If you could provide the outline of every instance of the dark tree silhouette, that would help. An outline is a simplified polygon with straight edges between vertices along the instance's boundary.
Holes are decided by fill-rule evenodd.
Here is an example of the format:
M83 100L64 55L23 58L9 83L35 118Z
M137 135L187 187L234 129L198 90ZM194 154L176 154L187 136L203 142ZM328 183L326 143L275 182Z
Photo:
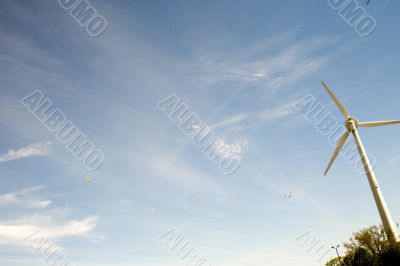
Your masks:
M400 266L400 242L395 245L390 245L382 226L377 226L375 225L365 228L353 233L348 242L342 243L346 250L346 255L341 258L342 262L342 265L339 262L337 258L332 259L326 263L326 266L341 266L343 265L350 266Z

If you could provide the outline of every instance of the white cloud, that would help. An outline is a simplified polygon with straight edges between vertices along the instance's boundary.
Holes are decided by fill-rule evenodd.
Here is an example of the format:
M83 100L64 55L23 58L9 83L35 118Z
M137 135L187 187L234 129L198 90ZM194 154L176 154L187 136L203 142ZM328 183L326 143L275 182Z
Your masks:
M39 200L35 198L32 194L44 188L43 186L38 186L26 189L16 192L9 193L1 195L0 196L0 206L6 206L15 205L27 207L38 208L42 208L46 207L51 204L51 200Z
M188 160L181 158L175 154L171 155L172 153L164 152L159 147L156 151L149 149L136 159L136 164L152 175L157 177L164 182L166 181L174 187L184 194L193 194L207 196L211 195L217 198L224 199L226 196L224 191L212 177L206 174L202 173L202 171L196 169L195 165Z
M0 245L22 245L22 240L35 232L39 231L41 236L48 239L58 239L73 236L84 236L96 227L98 218L94 216L79 220L73 220L58 224L54 221L52 216L41 215L37 214L17 220L4 222L0 222Z
M213 151L221 157L226 158L232 155L233 153L233 155L241 157L241 156L247 147L248 143L248 138L244 137L242 137L239 139L229 143L223 138L218 137L213 144L215 149L215 151ZM210 127L208 126L204 126L203 124L204 128L198 133L200 139L205 137L212 131ZM197 130L200 127L195 125L192 127ZM234 118L235 122L240 120ZM222 122L225 125L229 123Z
M217 56L205 51L198 56L196 60L196 67L200 68L205 75L205 79L211 82L215 82L223 80L234 80L244 82L261 82L263 85L273 89L293 84L308 77L320 69L328 60L329 55L314 55L323 48L333 42L327 37L306 38L300 41L293 42L295 35L288 35L284 38L278 38L276 42L272 41L262 49L258 46L250 47L243 52L233 55L230 53L225 56ZM275 51L271 53L271 46Z
M239 114L232 116L217 123L213 125L212 124L212 128L225 127L227 127L241 123L248 120L249 119L254 116L254 113L239 113Z
M211 128L215 129L220 128L228 129L231 131L242 131L246 129L255 125L261 125L267 123L273 123L281 120L290 116L296 112L291 102L285 104L270 108L254 112L242 113L232 116L212 125Z
M23 158L31 157L36 156L40 156L49 154L50 150L49 146L51 145L51 142L46 142L44 143L34 143L20 149L16 150L11 149L5 154L0 156L0 163L2 163L6 162Z
M248 143L248 139L246 138L242 138L237 141L235 141L232 143L227 143L224 139L218 138L216 143L215 144L216 148L215 152L223 158L226 158L233 154L237 156L241 157Z
M35 232L40 232L39 236L48 239L58 239L73 236L87 236L91 239L99 237L95 235L87 235L96 227L98 218L93 216L78 220L71 220L59 223L55 221L54 217L59 217L67 214L67 209L61 208L63 209L52 209L48 215L38 213L15 220L4 221L0 221L0 245L22 245L22 240ZM46 207L51 204L51 200L39 200L33 195L42 190L45 186L36 186L34 187L11 193L0 195L0 205L7 206L12 206L19 205L27 207L40 208Z

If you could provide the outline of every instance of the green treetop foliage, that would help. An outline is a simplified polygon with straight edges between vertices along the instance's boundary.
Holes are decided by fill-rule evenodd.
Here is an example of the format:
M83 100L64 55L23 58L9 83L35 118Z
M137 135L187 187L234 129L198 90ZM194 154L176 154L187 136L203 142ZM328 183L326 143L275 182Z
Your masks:
M348 242L342 243L346 250L346 255L341 258L341 265L338 258L332 259L325 264L327 266L344 266L342 265L351 266L400 266L400 244L390 245L382 226L377 226L376 225L365 228L353 233Z

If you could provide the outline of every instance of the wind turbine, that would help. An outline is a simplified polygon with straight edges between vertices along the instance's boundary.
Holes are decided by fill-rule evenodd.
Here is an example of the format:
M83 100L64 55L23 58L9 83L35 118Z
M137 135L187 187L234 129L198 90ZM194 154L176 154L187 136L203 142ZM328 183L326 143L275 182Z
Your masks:
M354 139L358 149L371 190L381 218L384 229L391 244L398 242L398 236L391 216L379 187L374 173L364 148L357 130L358 127L374 127L400 123L400 120L381 121L369 122L359 122L356 118L352 117L343 105L331 91L325 83L321 81L322 84L337 106L345 118L345 126L347 130L340 139L332 157L325 171L325 176L345 143L350 133L352 133Z

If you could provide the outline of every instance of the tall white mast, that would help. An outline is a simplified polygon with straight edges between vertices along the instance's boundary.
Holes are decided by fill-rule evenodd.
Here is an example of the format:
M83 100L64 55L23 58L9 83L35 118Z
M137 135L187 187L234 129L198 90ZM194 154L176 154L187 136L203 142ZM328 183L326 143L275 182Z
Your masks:
M380 189L374 173L364 148L357 130L358 126L365 127L373 127L400 123L400 120L381 121L373 122L358 122L356 118L350 116L349 112L347 110L331 91L326 84L322 82L323 85L342 113L345 118L345 125L347 130L340 139L338 144L324 174L325 176L347 139L350 133L352 133L354 139L358 149L371 190L385 231L388 239L392 243L398 242L398 236L392 219Z

